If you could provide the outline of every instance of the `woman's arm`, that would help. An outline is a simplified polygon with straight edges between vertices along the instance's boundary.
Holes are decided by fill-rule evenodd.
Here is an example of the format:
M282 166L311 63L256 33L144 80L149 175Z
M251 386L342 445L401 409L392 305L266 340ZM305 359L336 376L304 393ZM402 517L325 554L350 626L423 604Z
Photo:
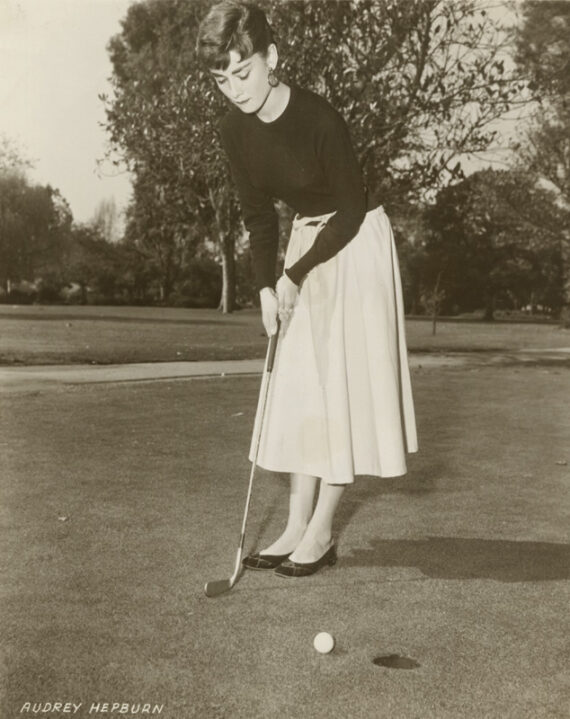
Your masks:
M353 149L347 126L342 116L328 105L319 117L316 149L318 158L335 201L336 212L319 233L310 249L294 264L284 271L297 286L306 274L317 265L336 255L357 233L366 213L366 193L359 164Z
M271 197L251 184L243 159L229 129L223 121L220 125L220 134L223 146L229 159L232 175L238 191L244 224L249 234L250 244L252 252L255 280L258 292L267 287L274 288L275 284L275 273L278 245L278 217Z

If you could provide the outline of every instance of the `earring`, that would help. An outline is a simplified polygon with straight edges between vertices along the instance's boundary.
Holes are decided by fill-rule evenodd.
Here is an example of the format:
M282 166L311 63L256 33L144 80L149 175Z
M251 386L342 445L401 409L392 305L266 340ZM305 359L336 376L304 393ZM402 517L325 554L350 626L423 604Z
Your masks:
M271 67L268 74L268 82L271 87L275 87L279 84L279 80L275 73L275 70Z

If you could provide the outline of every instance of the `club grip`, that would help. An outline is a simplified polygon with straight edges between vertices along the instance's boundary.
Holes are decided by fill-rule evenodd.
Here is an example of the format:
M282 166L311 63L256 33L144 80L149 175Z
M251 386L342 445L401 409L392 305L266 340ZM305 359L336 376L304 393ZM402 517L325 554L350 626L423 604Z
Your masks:
M271 372L273 368L274 361L279 333L280 329L280 323L278 318L277 323L277 331L270 338L268 350L267 364L266 371Z

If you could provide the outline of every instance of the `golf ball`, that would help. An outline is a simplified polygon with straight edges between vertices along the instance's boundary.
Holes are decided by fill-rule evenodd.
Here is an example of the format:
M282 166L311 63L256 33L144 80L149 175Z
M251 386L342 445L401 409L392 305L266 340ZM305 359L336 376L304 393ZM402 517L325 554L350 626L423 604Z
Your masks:
M325 654L329 653L333 650L335 643L333 636L327 632L319 632L314 638L313 644L315 649L320 653Z

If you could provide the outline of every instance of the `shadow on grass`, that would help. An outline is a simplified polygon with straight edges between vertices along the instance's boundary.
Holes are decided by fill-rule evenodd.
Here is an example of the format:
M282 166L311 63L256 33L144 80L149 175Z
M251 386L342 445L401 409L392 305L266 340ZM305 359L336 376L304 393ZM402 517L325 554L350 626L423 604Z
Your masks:
M353 551L351 555L342 557L341 567L411 567L419 569L425 576L436 579L470 579L481 578L504 582L556 581L570 579L570 544L561 544L541 542L445 537L430 537L413 541L408 539L394 540L374 539L369 543L373 546Z

